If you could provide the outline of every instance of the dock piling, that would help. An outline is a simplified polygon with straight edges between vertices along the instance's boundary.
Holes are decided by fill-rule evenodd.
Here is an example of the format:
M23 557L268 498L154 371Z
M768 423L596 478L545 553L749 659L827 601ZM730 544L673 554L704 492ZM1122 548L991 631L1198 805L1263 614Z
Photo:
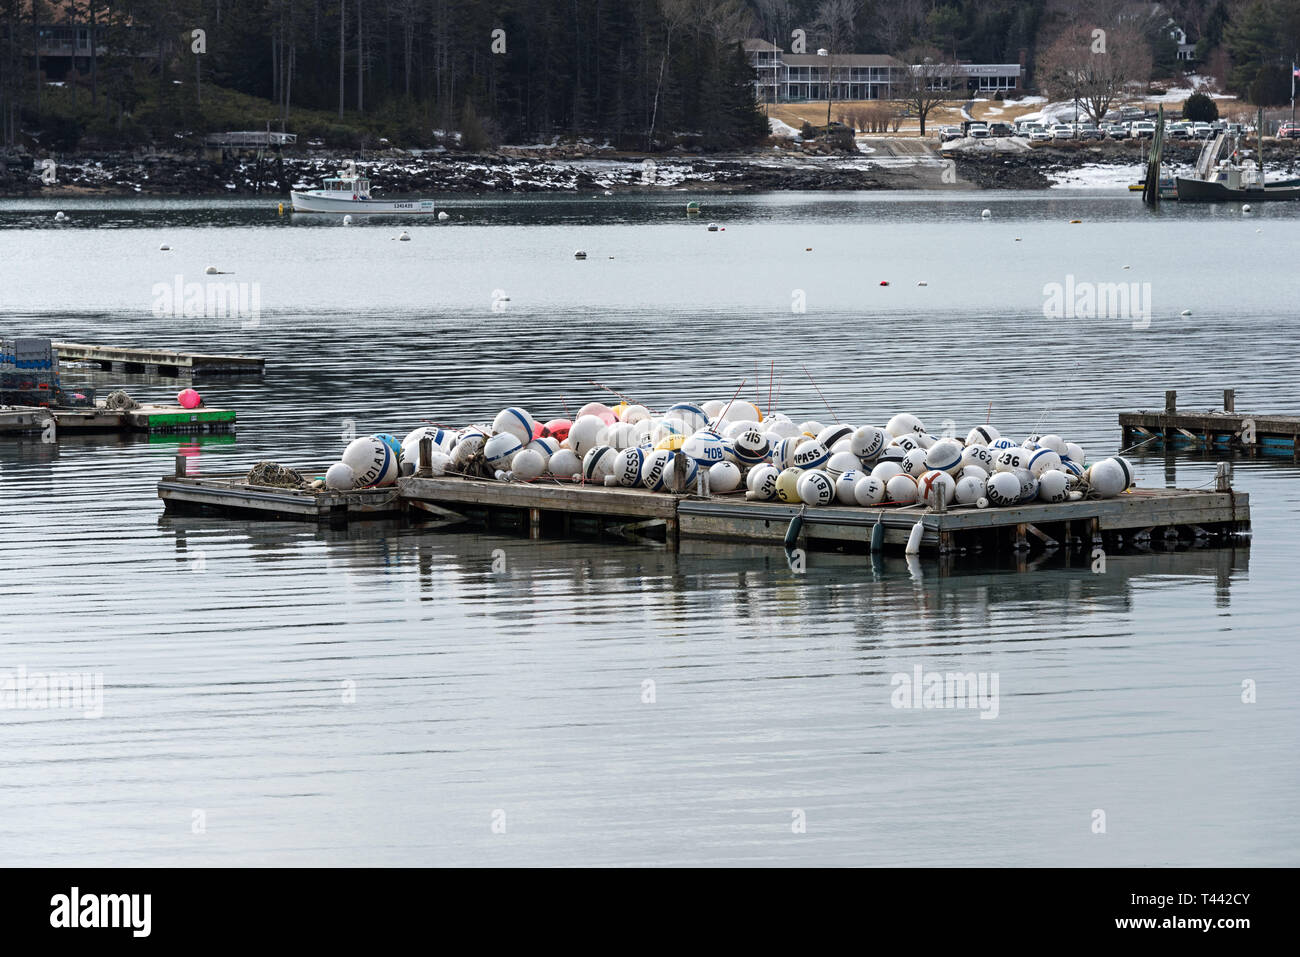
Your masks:
M1171 415L1176 413L1176 390L1166 390L1165 394L1166 398L1165 403L1165 413Z
M1235 412L1235 389L1224 389L1224 412Z
M187 469L186 456L178 453L175 457L174 469L175 467L175 477L180 478L186 477L187 473Z
M1233 467L1231 462L1227 461L1222 461L1217 464L1215 481L1217 492L1230 492L1232 488Z
M425 435L420 438L418 448L418 468L416 473L419 477L426 478L432 477L432 449L433 441L431 436Z

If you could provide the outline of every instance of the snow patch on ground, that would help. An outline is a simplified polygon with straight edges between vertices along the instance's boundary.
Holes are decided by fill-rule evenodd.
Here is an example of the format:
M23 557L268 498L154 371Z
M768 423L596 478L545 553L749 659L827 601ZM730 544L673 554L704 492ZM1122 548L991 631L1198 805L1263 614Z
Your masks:
M778 118L773 117L769 117L768 122L771 135L776 137L790 139L797 141L801 141L801 136L798 130Z

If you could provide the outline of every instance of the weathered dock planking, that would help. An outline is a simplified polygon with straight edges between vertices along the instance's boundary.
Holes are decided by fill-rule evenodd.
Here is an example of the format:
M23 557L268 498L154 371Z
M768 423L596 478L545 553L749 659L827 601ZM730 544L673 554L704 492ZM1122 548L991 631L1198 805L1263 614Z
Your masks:
M1189 449L1257 454L1282 454L1300 461L1300 416L1243 413L1235 411L1235 390L1225 390L1223 410L1178 410L1175 391L1167 391L1164 411L1140 411L1119 413L1119 422L1123 434L1122 448L1179 450Z
M406 511L396 487L366 489L344 492L325 490L301 490L249 484L246 474L230 476L190 476L186 474L186 457L178 454L175 475L164 478L158 483L158 494L167 510L182 512L217 512L223 514L249 514L265 519L313 520L335 523L351 519L393 517ZM316 471L306 469L303 475L315 475Z
M215 375L263 375L265 360L259 357L239 355L221 355L181 352L162 349L149 349L61 342L54 342L53 346L61 362L82 362L96 365L103 371L140 374L154 374L167 377L189 377Z
M333 521L391 516L400 513L416 518L433 516L447 522L472 522L494 529L509 529L535 537L586 531L661 542L676 550L683 540L725 541L781 546L795 516L802 515L801 548L869 550L875 525L880 524L885 548L902 548L917 521L923 522L922 549L942 554L979 550L1013 552L1056 547L1141 544L1157 539L1172 543L1234 542L1250 529L1249 497L1224 486L1219 490L1135 489L1116 498L998 508L951 507L938 511L925 506L882 508L808 508L780 503L748 501L738 494L705 497L549 481L514 483L456 477L404 477L392 488L345 492L269 490L247 486L243 477L171 477L159 482L159 495L168 509L189 502L221 511Z
M0 435L49 434L52 422L54 438L60 433L216 433L233 431L236 420L235 411L212 408L185 409L179 406L143 405L128 411L110 411L102 407L65 409L30 406L0 406Z

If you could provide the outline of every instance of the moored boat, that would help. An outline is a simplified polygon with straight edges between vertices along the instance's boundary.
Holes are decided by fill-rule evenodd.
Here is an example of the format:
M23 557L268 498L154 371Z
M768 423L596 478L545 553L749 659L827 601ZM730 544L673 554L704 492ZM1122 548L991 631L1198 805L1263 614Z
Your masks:
M400 200L377 200L371 197L371 181L357 172L354 164L348 163L346 168L337 176L324 178L322 189L304 191L292 190L291 195L292 211L308 213L383 214L431 214L435 212L435 201L426 199Z

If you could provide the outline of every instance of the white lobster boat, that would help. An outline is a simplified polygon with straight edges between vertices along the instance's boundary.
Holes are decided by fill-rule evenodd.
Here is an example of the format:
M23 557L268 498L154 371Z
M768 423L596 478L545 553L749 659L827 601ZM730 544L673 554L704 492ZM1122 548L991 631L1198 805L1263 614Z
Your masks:
M431 214L435 212L434 201L425 199L403 200L376 200L371 197L371 187L369 179L358 174L353 164L349 164L338 176L325 178L321 189L305 191L291 191L291 203L293 212L364 214Z

